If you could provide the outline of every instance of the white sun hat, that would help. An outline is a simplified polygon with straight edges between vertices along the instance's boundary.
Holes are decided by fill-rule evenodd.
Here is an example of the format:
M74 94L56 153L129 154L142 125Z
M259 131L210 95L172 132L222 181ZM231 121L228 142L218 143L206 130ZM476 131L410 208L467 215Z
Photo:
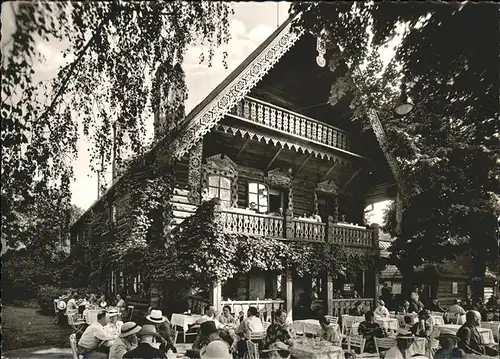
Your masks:
M165 316L164 317L161 310L151 310L151 314L146 316L147 320L148 320L151 322L159 324L164 322L168 320L167 319Z
M200 359L232 359L232 356L229 351L229 347L224 341L220 340L214 340L205 347L205 348L201 350L200 355Z

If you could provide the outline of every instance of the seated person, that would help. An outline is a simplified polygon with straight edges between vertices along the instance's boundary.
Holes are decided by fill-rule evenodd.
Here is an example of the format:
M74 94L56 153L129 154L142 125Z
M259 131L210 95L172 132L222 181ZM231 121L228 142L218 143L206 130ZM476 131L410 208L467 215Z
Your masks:
M378 303L378 305L374 312L374 313L376 316L385 317L389 317L389 310L385 307L385 303L383 300L379 300Z
M441 307L440 302L438 298L434 298L433 300L432 298L432 302L430 310L435 312L439 312L444 313L446 311L445 309Z
M123 324L119 336L113 343L109 351L109 359L122 359L123 355L127 352L137 347L138 344L137 333L143 328L134 322L128 322Z
M434 328L434 321L428 309L422 309L418 314L419 322L414 324L411 329L411 332L418 337L430 338L432 332Z
M463 350L467 354L471 354L492 356L496 356L499 354L497 350L488 346L484 345L482 341L482 337L477 328L481 326L481 316L479 312L471 310L466 313L466 323L460 327L456 334L459 340L458 343L458 347Z
M341 344L341 337L335 326L330 324L327 318L328 317L322 316L319 321L321 328L318 332L317 335L319 337L334 344L336 346L340 346Z
M239 327L236 333L241 339L237 344L238 357L243 358L247 350L247 346L246 341L251 339L251 333L263 333L264 331L262 322L258 316L257 308L253 307L250 307L247 312L247 317L241 322Z
M106 299L104 294L102 294L96 301L96 302L98 306L103 308L107 307Z
M192 346L192 349L200 350L206 346L211 342L215 340L221 340L219 333L217 329L214 321L209 320L204 322L200 325L200 329L199 333L194 342Z
M455 299L454 302L454 304L449 307L448 310L449 313L458 313L458 315L463 315L467 313L461 305L461 301L459 299Z
M363 303L360 301L356 301L354 305L354 307L349 310L349 315L354 316L362 316L364 315L363 308Z
M274 312L274 323L269 326L267 330L266 335L264 342L264 348L268 348L274 343L279 342L283 343L287 345L292 345L293 341L287 327L286 323L286 319L283 314L282 310L279 309Z
M72 297L66 304L66 315L68 319L68 323L71 323L77 320L78 314L78 302L80 298L79 294L75 292Z
M405 331L400 331L396 338L396 345L389 349L386 353L385 358L390 359L407 359L412 358L413 354L411 353L410 348L414 341L414 337L411 332Z
M399 306L397 312L399 314L404 314L402 315L408 314L408 310L410 305L409 301L405 300L402 305Z
M108 322L108 317L106 311L100 311L97 316L97 321L89 325L78 342L77 346L77 350L78 354L84 355L88 355L88 353L95 351L108 354L109 350L110 343L116 338L111 335L105 331L104 327Z
M403 319L403 323L401 327L403 329L410 331L414 324L414 322L413 317L409 315L405 315Z
M109 321L107 325L104 328L107 333L111 335L116 339L119 335L123 322L118 320L119 318L119 314L117 310L116 309L112 309L108 311L108 315Z
M452 330L444 328L440 329L440 334L438 338L440 347L434 355L434 359L462 358L465 358L466 355L465 352L457 347L458 338Z
M290 354L289 349L287 345L279 341L272 343L266 350L265 348L262 352L262 356L263 358L272 359L276 359L289 358Z
M153 345L154 338L158 339L159 335L156 331L154 325L147 324L143 326L141 330L136 334L139 338L139 343L137 347L129 351L123 355L123 358L127 358L156 359L167 358L166 354L162 350L156 349Z
M159 335L158 342L162 344L160 344L160 349L166 351L170 349L175 353L177 352L173 340L169 321L168 321L167 317L163 316L161 310L154 310L150 307L148 310L149 313L146 316L147 321L155 326L155 328Z
M360 297L360 296L356 290L354 290L352 294L352 298L357 299L361 298Z
M319 223L322 223L322 219L317 210L314 210L314 211L311 217L309 218L312 219Z
M227 305L225 305L222 312L217 318L218 321L222 324L226 326L226 325L230 325L232 326L236 325L236 321L235 317L231 314L231 307Z
M374 339L376 337L381 338L386 336L385 330L377 323L374 320L374 312L371 310L365 313L365 321L360 323L358 329L358 333L363 336L366 340L365 345L365 351L371 353L375 353L376 351Z
M214 321L218 329L221 329L225 326L215 318L217 318L215 308L213 305L208 304L204 306L204 310L205 314L197 321L197 324L200 324L206 321Z

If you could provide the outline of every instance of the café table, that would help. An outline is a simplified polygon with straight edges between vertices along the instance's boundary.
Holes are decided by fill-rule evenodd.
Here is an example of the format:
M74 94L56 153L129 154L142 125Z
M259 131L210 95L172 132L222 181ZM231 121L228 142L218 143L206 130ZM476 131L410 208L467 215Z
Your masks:
M84 319L86 323L90 325L91 324L95 322L97 322L97 317L98 313L102 311L102 309L86 309L83 314Z
M183 328L184 332L186 332L189 330L189 326L192 325L196 324L198 320L202 319L202 315L192 314L183 314L173 313L169 324L179 326Z
M492 329L479 327L477 328L482 337L482 342L486 345L494 344L495 342ZM446 324L439 327L442 328L446 328L452 330L456 333L461 326L461 325L450 324Z
M293 329L297 332L304 332L304 334L311 334L316 335L321 328L321 326L319 322L319 320L311 319L307 319L303 320L295 320L292 324ZM335 328L340 334L339 328L340 328L338 324L330 324L330 325L335 327Z
M492 330L493 336L496 338L497 342L500 341L500 338L498 337L500 333L499 332L500 321L485 321L481 322L481 327L484 328Z
M323 340L317 340L310 338L307 339L297 340L289 347L289 351L291 356L302 359L343 359L344 357L343 351L341 347L334 346L333 344L327 341Z

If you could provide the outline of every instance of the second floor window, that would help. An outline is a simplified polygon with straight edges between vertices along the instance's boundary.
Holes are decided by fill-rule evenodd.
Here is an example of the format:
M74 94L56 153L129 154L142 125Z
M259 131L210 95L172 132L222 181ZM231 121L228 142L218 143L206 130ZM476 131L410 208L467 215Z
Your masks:
M248 192L248 202L250 209L254 209L258 212L262 213L266 213L268 210L268 191L267 187L263 184L257 183L249 183Z
M231 207L231 179L221 176L217 176L209 176L208 186L209 198L219 198L221 202L221 207L226 208Z

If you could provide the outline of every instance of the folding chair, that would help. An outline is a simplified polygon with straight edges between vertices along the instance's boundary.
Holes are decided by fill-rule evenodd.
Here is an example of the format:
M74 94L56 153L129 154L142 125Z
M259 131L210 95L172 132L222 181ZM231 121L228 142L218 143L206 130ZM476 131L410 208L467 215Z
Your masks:
M396 345L396 339L394 338L379 338L375 337L374 339L376 351L378 355ZM381 349L385 349L386 350L381 350Z
M359 348L361 355L364 351L364 349L366 340L360 335L356 335L354 336L349 336L348 339L348 347L347 351L351 351L351 347Z
M259 359L259 352L258 345L250 340L248 340L247 343L247 352L245 355L245 359Z
M328 315L324 317L329 321L330 324L338 324L338 322L339 318L334 316L330 316Z
M81 318L78 315L76 318L72 316L68 316L68 323L72 328L75 335L83 332L84 329L86 324L85 320Z
M72 359L79 359L83 357L80 355L78 355L77 350L76 335L75 333L71 333L69 337L70 347L72 351Z
M189 328L188 331L184 331L184 328L183 331L183 342L186 343L186 337L189 336L197 336L199 331L200 326L199 324L195 324ZM193 330L193 332L188 332L191 330Z

